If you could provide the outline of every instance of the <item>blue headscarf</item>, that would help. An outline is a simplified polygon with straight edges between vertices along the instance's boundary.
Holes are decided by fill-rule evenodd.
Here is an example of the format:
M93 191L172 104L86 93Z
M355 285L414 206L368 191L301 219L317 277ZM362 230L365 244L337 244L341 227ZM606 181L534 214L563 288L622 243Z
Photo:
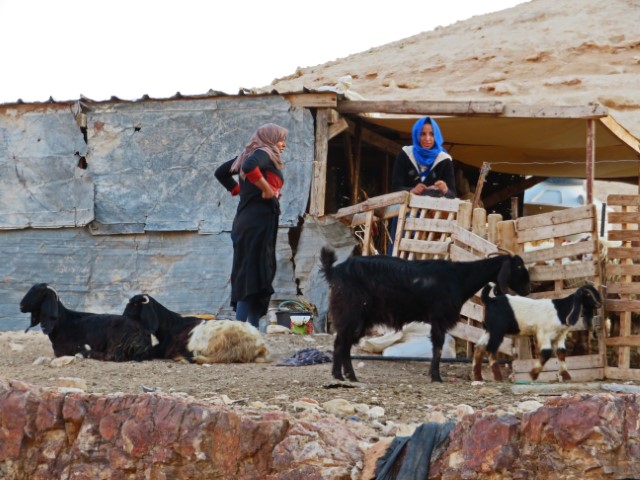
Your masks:
M413 149L413 153L416 160L421 167L427 167L424 171L420 172L421 181L425 180L436 158L440 152L446 152L442 145L444 140L439 127L435 120L429 117L423 117L414 124L412 131ZM430 149L423 148L420 144L420 136L425 123L429 123L432 125L434 137L434 146Z

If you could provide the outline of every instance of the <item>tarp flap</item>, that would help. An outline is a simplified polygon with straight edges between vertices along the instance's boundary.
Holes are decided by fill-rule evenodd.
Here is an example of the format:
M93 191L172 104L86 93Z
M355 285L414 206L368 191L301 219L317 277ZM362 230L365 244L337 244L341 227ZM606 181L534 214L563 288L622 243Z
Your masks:
M586 178L587 140L587 120L583 118L558 118L538 117L532 118L477 116L436 117L445 139L445 146L452 156L463 163L480 168L484 162L490 163L492 171L512 174L577 178ZM595 120L595 178L600 179L628 177L637 177L640 165L638 158L639 145L637 140L629 134L610 117ZM364 121L400 132L408 139L413 125L417 117L387 115L382 117L368 116L362 117ZM623 138L632 143L632 147ZM617 136L616 131L624 137Z
M93 185L88 171L78 167L80 159L86 155L87 145L72 113L67 106L54 105L35 109L22 110L8 109L0 112L0 229L43 228L54 228L70 226L84 226L94 219Z

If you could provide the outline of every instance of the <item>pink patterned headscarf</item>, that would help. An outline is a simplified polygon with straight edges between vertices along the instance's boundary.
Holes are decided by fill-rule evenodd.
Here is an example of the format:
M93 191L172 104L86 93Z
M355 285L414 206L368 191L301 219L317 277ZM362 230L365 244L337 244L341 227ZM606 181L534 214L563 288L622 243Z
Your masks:
M252 136L242 152L237 157L231 168L231 172L239 172L242 176L241 166L246 159L255 151L259 149L264 150L278 169L283 169L283 164L280 158L281 153L275 144L279 141L286 140L288 133L288 129L272 123L268 123L259 127Z

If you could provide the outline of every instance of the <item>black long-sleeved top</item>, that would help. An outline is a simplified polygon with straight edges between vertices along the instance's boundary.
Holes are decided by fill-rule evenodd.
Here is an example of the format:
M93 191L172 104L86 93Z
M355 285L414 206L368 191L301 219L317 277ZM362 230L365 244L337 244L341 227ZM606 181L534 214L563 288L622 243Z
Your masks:
M420 183L420 175L416 167L404 150L401 150L397 156L394 165L392 175L392 183L391 187L392 191L408 191ZM432 186L437 180L442 180L447 184L448 190L446 198L456 198L455 178L452 158L447 154L441 153L436 159L432 168L427 177L423 183L427 186ZM426 195L433 196L440 196L439 191L428 190Z

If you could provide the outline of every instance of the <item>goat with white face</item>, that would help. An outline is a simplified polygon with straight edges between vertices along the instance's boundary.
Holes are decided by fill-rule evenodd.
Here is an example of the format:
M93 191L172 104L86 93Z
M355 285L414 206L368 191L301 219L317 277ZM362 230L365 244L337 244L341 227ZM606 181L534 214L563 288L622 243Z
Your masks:
M44 282L32 286L20 303L20 310L24 313L31 313L31 321L25 332L39 324L50 339L55 357L80 354L88 358L111 361L140 361L152 358L151 335L141 324L119 315L80 312L67 309L59 299L57 292Z
M550 358L554 349L560 363L560 375L565 382L571 379L566 363L566 353L565 340L572 326L574 326L582 315L586 327L590 331L593 315L602 305L601 295L593 285L586 285L579 288L572 294L560 299L536 299L505 295L489 296L492 285L487 285L482 292L482 299L485 305L484 333L476 345L474 353L473 368L474 380L482 380L481 366L485 352L489 352L489 360L494 379L500 381L502 377L496 357L498 349L506 335L531 335L535 337L539 353L539 357L530 373L532 380L537 379L544 365Z

